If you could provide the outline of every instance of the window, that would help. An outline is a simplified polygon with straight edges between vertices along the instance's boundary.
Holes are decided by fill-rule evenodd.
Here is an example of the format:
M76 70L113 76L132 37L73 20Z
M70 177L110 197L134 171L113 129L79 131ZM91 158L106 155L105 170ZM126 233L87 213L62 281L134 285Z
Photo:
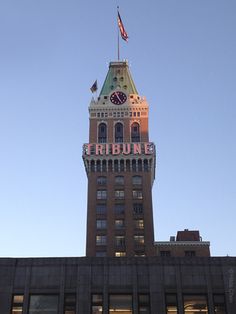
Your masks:
M106 245L107 241L107 236L105 235L97 235L96 238L96 245L99 245L97 246L102 245Z
M76 295L74 294L67 294L65 295L64 308L64 314L75 314L76 312Z
M208 309L206 296L202 295L184 295L184 314L197 314L208 313Z
M115 238L115 242L116 246L125 246L125 237L123 236L116 236Z
M164 257L168 257L171 256L171 252L170 251L162 250L164 251L160 251L160 256Z
M138 229L144 229L144 220L142 219L138 219L134 221L135 223L135 228Z
M106 143L107 141L107 127L105 123L100 123L98 127L98 143Z
M131 142L140 142L140 127L138 123L136 122L134 122L131 126Z
M96 224L97 229L106 229L107 227L107 220L98 220L97 219Z
M133 175L132 180L133 185L141 185L142 183L142 177L140 176L134 176Z
M19 314L23 313L23 309L24 295L20 295L16 294L18 295L13 295L12 304L12 309L11 314Z
M144 245L144 236L139 235L135 235L134 238L135 245L139 245L137 246L141 245Z
M177 299L177 298L176 294L166 294L166 313L169 314L178 314Z
M107 199L107 190L97 190L97 199L102 200Z
M116 251L115 253L115 257L125 257L126 256L126 252L124 252Z
M104 313L103 312L103 298L102 294L93 294L92 297L92 309L91 313L94 314Z
M46 314L44 313L51 314L57 314L58 312L58 296L56 295L31 295L30 297L29 314Z
M120 185L124 185L124 177L122 176L116 176L115 179L115 184Z
M106 252L104 251L100 251L96 252L96 257L106 257Z
M215 295L213 296L214 304L214 313L217 314L226 314L225 298L224 295L221 295L217 294L219 295Z
M97 184L100 185L106 185L107 181L106 183L107 179L107 178L103 176L99 176L98 178L97 176Z
M124 190L116 190L115 193L115 198L118 199L124 199L125 194L124 196Z
M125 210L124 204L116 204L114 210L115 208L115 214L120 215L124 214Z
M188 257L192 257L196 256L196 252L194 251L185 251L185 256Z
M137 313L142 314L150 314L151 312L150 313L150 308L149 295L147 294L139 294L138 298L139 312Z
M115 220L115 227L116 229L120 229L124 228L124 219L117 219L119 220Z
M146 256L144 250L137 250L139 251L135 251L135 256L138 257L145 257Z
M143 195L141 190L133 190L133 199L143 199Z
M123 124L119 122L120 123L116 123L115 126L115 143L122 143L123 141Z
M134 204L133 205L133 213L136 215L143 214L143 204L141 203L136 203Z
M100 204L96 205L96 213L99 214L106 214L107 208L108 207L104 204Z
M109 313L112 314L115 312L119 312L119 314L131 314L133 313L132 306L132 295L122 294L115 294L109 296Z

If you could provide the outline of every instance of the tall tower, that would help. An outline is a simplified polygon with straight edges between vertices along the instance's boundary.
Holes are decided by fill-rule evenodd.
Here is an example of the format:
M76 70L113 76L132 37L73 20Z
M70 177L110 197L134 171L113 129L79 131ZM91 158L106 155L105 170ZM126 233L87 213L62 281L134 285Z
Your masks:
M86 256L154 256L154 238L152 204L152 186L155 174L155 145L149 141L148 126L148 114L149 108L146 99L138 94L129 70L128 62L110 62L107 75L99 96L97 100L92 99L89 108L90 121L89 136L89 143L83 145L83 157L88 180L87 231Z

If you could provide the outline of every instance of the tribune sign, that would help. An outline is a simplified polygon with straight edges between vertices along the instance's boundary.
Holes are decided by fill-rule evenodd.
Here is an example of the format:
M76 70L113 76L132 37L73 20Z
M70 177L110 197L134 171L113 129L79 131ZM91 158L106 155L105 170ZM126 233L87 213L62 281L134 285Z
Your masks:
M94 143L84 144L83 147L83 155L86 156L106 156L110 155L114 156L117 155L131 155L129 154L136 155L150 155L154 154L155 150L155 146L154 143L150 142L145 142L143 143L108 143L100 144Z

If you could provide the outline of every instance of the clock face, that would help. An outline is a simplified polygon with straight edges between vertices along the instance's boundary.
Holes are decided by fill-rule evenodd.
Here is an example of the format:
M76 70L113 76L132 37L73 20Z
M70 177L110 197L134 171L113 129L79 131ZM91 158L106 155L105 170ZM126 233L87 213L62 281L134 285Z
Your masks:
M120 105L124 103L126 103L124 102L128 99L127 98L126 94L120 91L115 91L117 92L113 92L110 97L111 102L116 105Z

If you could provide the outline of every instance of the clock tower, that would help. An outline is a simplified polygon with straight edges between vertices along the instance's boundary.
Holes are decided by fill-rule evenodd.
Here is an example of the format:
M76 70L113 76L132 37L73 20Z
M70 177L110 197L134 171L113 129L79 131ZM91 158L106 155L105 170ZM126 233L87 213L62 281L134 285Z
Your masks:
M127 61L110 62L107 75L99 96L97 100L92 99L89 108L90 125L89 130L89 143L83 145L83 158L88 179L87 230L86 256L112 256L116 257L131 256L154 256L154 238L152 204L152 186L155 175L155 145L149 141L148 124L148 104L145 97L139 95L132 79Z

